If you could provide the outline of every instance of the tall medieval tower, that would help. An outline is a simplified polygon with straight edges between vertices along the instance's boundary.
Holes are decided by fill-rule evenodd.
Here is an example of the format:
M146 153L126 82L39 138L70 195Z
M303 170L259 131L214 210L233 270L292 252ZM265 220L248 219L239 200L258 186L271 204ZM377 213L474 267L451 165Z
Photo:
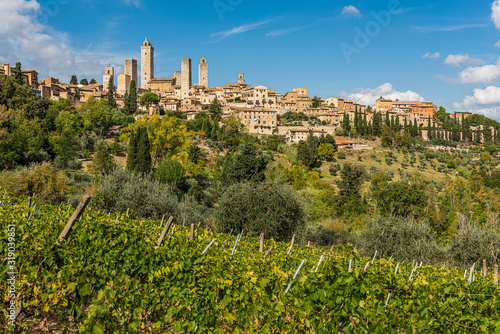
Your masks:
M202 58L201 58L199 66L199 77L198 84L205 87L208 87L208 64L205 57L204 57Z
M181 98L186 98L189 96L189 92L192 85L192 74L191 59L189 58L183 58L181 61Z
M137 60L135 59L126 59L124 65L124 74L129 75L131 79L135 81L135 85L137 86L138 84L138 80L137 82L138 76L138 71Z
M154 48L151 44L146 38L141 49L141 87L145 89L147 88L147 84L150 80L154 78Z
M114 67L112 66L106 66L105 69L105 73L103 76L103 90L106 91L108 90L108 86L111 79L113 79L113 87L116 83L114 79Z
M238 75L238 82L239 84L243 84L245 83L244 74L245 73L240 72Z

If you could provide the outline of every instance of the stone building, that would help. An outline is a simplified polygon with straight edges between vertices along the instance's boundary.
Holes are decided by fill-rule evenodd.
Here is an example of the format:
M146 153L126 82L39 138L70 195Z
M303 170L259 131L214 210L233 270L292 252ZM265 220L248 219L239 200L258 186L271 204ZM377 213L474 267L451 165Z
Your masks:
M202 57L200 61L199 68L199 77L198 84L205 87L208 87L208 65L207 61L205 57Z
M133 79L137 87L138 83L138 64L136 59L126 59L124 63L124 74L129 75L132 81Z
M119 95L123 95L129 90L131 82L131 76L127 74L119 74L117 78L117 92Z
M5 74L3 75L11 76L12 74L12 69L9 64L0 63L0 74Z
M151 80L150 80L148 84L147 85L147 89L155 93L159 96L162 97L166 97L172 94L173 96L175 79L173 78L155 78Z
M314 130L306 128L296 128L294 129L289 129L286 133L286 142L289 143L297 143L301 140L307 140L308 137L310 132L316 137L321 137L321 135L326 135L327 133L326 131L320 130Z
M103 86L105 91L109 90L108 89L109 83L112 78L113 80L113 84L115 83L114 76L114 67L112 66L106 66L105 69L105 73L103 76Z
M154 48L150 42L146 38L141 47L141 87L146 88L149 81L154 78Z

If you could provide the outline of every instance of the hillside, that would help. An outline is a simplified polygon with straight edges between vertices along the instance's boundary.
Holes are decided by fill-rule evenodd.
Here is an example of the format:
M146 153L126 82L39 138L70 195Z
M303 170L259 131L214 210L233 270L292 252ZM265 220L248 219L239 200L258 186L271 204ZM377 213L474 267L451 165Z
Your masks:
M35 200L29 209L24 209L27 199L4 196L0 208L0 221L4 230L9 226L15 226L15 244L20 260L16 264L20 279L17 295L22 305L17 332L86 333L130 332L147 333L184 333L207 332L220 333L337 332L348 333L355 332L386 333L448 330L452 332L469 331L491 333L500 331L500 290L494 286L492 269L484 278L479 272L480 263L465 272L443 265L431 266L416 258L412 263L402 262L397 258L362 257L350 246L327 247L301 246L265 240L260 252L259 238L242 231L235 231L230 234L217 233L194 226L194 240L189 240L190 228L175 221L156 250L158 239L167 221L133 220L122 214L106 213L88 209L73 225L72 233L59 245L54 244L73 210L65 203L55 206L40 204ZM6 290L7 274L4 270L1 276L1 290ZM4 254L8 238L2 233L0 246Z

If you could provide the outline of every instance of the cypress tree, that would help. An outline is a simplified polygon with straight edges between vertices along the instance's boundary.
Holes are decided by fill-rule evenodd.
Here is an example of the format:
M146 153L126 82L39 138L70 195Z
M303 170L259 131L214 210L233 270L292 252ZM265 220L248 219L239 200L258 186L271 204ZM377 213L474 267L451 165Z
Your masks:
M429 115L428 119L427 134L428 140L431 140L432 138L432 134L431 119Z
M365 110L364 114L363 125L364 128L363 133L364 135L368 134L368 128L367 115Z
M14 76L14 80L20 85L23 85L24 83L24 77L22 73L21 64L20 62L17 62L15 67L13 68L12 72Z
M389 113L390 112L386 111L386 115L385 124L390 127L391 125L390 119L389 117Z
M136 84L135 80L132 80L130 84L129 90L128 103L129 113L131 114L135 114L137 111L137 91Z
M391 116L390 125L391 130L396 131L395 126L395 121L394 116Z
M395 131L398 132L401 130L401 126L400 123L399 118L397 115L395 118Z
M111 75L109 82L107 92L107 98L109 106L110 106L113 108L117 107L116 106L116 101L114 95L114 80L112 76Z
M137 138L136 133L132 129L130 136L126 166L126 169L130 171L135 171L136 164L137 158Z
M129 109L129 96L128 91L126 91L124 96L124 100L123 111L125 114L130 114Z
M404 132L408 133L409 132L408 129L408 125L406 117L405 118L404 125L404 129L403 127Z
M135 170L140 173L150 173L152 166L152 160L150 150L150 142L148 136L147 130L144 126L138 129L137 148L137 159L136 166Z

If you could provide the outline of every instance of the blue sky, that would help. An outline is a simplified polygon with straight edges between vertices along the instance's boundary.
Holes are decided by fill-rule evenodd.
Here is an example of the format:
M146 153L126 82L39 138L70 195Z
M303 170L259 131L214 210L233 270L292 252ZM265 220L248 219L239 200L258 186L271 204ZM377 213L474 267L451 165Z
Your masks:
M244 72L248 84L261 84L282 93L296 87L308 87L310 96L341 96L369 105L381 95L389 98L430 100L452 111L472 110L500 120L500 1L414 1L410 0L364 1L289 1L233 0L178 1L119 0L111 1L83 0L79 1L59 0L0 0L2 19L0 23L0 61L14 63L21 60L24 69L36 69L42 77L55 76L66 82L73 73L80 78L94 78L100 82L105 65L115 65L117 74L123 73L123 59L140 57L140 47L146 35L155 48L155 77L170 77L175 70L180 70L180 58L189 57L193 62L193 82L197 82L198 61L203 55L209 64L209 82L210 86L236 82L238 72Z

